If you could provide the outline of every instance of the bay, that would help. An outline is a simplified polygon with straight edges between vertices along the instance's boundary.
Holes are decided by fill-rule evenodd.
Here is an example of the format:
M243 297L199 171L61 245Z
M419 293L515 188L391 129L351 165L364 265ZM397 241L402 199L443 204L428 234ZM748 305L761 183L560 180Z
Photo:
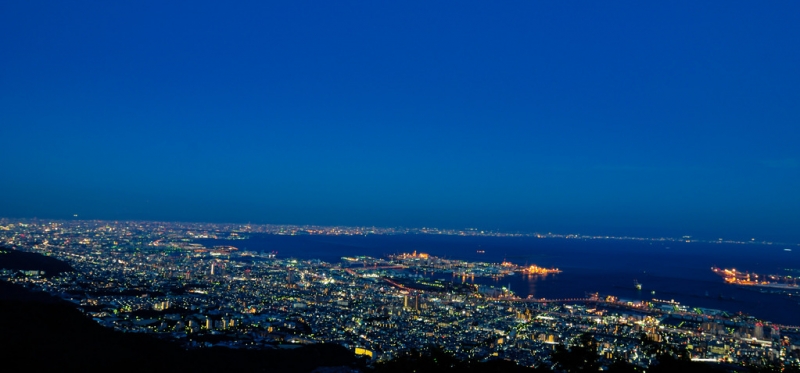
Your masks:
M197 240L206 246L232 245L244 250L275 252L279 258L317 259L338 264L342 256L360 256L384 257L389 254L423 252L435 256L454 259L500 263L505 260L518 264L560 268L562 273L545 276L527 276L519 274L498 279L474 278L474 282L509 287L519 296L551 299L580 298L593 292L633 300L674 300L688 306L718 309L734 313L741 312L764 320L786 325L800 325L800 297L765 293L754 287L738 287L727 284L709 269L714 266L764 274L799 275L786 269L800 269L800 250L786 251L784 246L775 245L605 239L577 239L522 237L488 237L408 234L404 235L333 236L319 235L302 235L294 236L255 234L244 240ZM462 281L461 277L435 276L457 282ZM635 289L634 280L642 284L642 290Z

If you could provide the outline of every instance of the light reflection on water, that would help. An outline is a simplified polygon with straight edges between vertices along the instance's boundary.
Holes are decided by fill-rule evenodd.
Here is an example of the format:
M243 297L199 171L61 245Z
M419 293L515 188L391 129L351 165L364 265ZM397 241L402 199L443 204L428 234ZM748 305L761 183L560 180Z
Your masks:
M800 306L798 299L774 294L764 294L753 288L745 289L726 284L710 270L711 265L767 274L794 274L784 270L791 264L800 262L800 250L785 251L779 246L700 243L599 240L435 236L431 235L372 236L293 236L255 235L248 239L234 242L221 240L198 240L206 246L233 244L242 249L279 252L278 258L319 259L337 264L342 256L366 255L375 257L415 251L452 259L498 263L507 260L519 265L535 265L559 268L564 272L545 276L518 274L501 278L457 277L450 274L430 274L426 276L456 282L465 282L497 286L508 286L520 296L551 299L584 297L588 291L633 300L659 298L676 300L686 305L744 312L770 321L795 325L800 324ZM634 279L642 284L642 291L635 290Z

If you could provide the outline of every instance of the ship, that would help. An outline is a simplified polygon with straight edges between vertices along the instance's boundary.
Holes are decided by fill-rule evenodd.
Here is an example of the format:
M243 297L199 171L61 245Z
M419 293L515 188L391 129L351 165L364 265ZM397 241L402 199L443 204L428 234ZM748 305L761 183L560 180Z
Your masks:
M641 290L642 288L642 284L637 281L639 280L634 280L634 286L636 289L637 290Z

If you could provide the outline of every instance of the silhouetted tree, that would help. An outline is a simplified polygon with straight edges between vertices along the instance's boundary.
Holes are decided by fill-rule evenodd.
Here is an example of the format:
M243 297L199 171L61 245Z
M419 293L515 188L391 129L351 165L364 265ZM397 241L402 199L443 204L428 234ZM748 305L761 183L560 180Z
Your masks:
M552 358L556 368L561 371L572 373L573 372L595 372L599 370L600 366L597 353L597 344L592 335L588 333L583 333L571 343L569 348L562 345L557 345Z

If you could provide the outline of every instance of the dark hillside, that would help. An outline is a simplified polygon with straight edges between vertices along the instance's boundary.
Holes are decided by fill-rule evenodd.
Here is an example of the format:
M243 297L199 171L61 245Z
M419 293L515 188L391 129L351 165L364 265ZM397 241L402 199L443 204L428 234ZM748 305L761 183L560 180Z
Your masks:
M38 371L73 370L78 371L117 370L217 372L244 369L248 371L283 372L309 372L320 366L333 366L352 365L357 361L352 353L343 347L331 344L311 345L289 350L236 350L221 348L203 349L187 351L171 342L160 340L150 335L117 332L100 326L67 303L43 294L32 294L20 286L0 281L0 331L1 338L0 347L5 357L0 364L2 371Z
M4 247L0 247L0 269L21 270L39 270L45 272L45 277L50 277L65 272L71 272L75 270L67 263L54 258L35 253L24 252Z

